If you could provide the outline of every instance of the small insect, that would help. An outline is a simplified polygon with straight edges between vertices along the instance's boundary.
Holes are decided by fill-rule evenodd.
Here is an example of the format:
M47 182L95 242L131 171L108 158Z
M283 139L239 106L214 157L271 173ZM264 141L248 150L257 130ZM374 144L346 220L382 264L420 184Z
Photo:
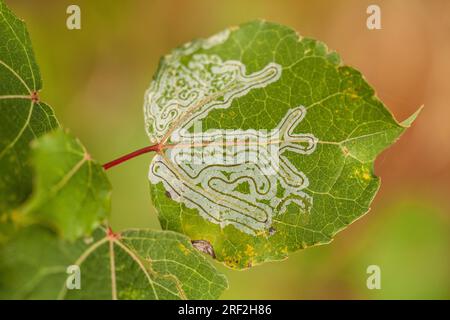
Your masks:
M269 231L269 235L271 236L275 234L276 233L276 229L275 228L271 226L268 231Z
M212 246L209 241L205 240L192 240L191 242L194 247L198 250L209 255L213 258L215 259L216 258L215 253Z

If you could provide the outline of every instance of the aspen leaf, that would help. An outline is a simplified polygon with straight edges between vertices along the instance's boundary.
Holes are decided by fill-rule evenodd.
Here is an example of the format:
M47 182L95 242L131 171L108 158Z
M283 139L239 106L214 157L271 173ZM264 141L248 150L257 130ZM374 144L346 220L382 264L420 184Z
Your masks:
M416 114L402 124L397 122L358 71L343 64L338 54L329 50L322 42L302 37L288 27L264 21L254 21L222 32L207 39L196 40L179 47L163 58L145 97L145 126L151 142L159 144L163 149L150 163L151 195L163 228L184 233L194 240L208 241L218 259L233 268L245 268L266 261L284 259L290 252L331 241L335 234L366 213L379 187L379 178L375 176L373 166L376 156L397 140L414 119Z
M170 231L128 230L116 235L109 234L102 228L98 228L90 239L81 239L74 243L70 243L56 236L52 231L40 226L33 226L22 229L11 238L6 246L0 248L0 298L5 299L148 299L217 299L222 291L227 288L226 278L216 270L206 258L192 246L187 237ZM77 266L79 270L80 289L67 289L66 282L70 275L67 271L69 266Z
M35 138L58 127L58 123L51 108L39 99L39 91L42 87L40 72L35 60L29 36L24 23L13 14L6 6L4 2L0 0L0 139L0 216L12 210L21 204L31 194L32 178L31 165L29 160L30 152L30 142Z

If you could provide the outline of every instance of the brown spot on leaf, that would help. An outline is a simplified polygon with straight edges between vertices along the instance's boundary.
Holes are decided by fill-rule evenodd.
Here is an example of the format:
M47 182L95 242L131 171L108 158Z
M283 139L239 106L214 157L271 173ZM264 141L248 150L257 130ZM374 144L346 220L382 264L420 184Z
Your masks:
M349 151L347 147L343 146L342 149L343 152L346 157L349 153Z
M87 161L91 161L92 159L91 155L89 153L85 152L84 155L84 159Z
M30 97L33 103L38 103L39 101L39 96L37 91L33 91L31 94L31 97Z
M215 259L216 257L214 250L212 246L209 241L205 240L192 240L191 242L194 247L195 248L200 251L209 255Z
M275 234L276 233L276 229L275 228L271 226L268 231L269 231L269 235L271 236Z
M106 231L106 237L111 241L117 240L121 238L121 234L119 233L115 233L112 229L111 227L108 227Z

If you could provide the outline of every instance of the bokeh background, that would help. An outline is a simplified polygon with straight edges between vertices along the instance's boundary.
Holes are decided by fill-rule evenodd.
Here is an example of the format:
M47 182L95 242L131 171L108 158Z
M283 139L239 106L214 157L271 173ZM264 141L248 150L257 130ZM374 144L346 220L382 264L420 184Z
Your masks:
M229 277L230 287L222 298L241 299L309 299L324 298L337 299L358 298L365 299L450 298L450 1L394 1L281 1L204 0L154 1L134 0L126 1L6 0L11 8L27 22L44 81L43 99L52 105L63 125L79 136L95 158L103 162L148 144L143 118L143 96L161 56L176 46L195 38L208 36L229 26L260 18L291 26L304 36L322 40L341 55L345 63L359 69L400 121L424 104L425 108L411 129L392 147L381 155L376 162L376 172L382 179L382 186L373 204L370 213L339 234L330 245L312 248L293 254L285 261L265 264L246 271L234 271L216 264ZM113 185L113 209L111 222L114 228L143 227L160 228L149 195L147 172L151 155L146 155L108 171ZM373 2L381 7L382 30L369 31L366 27L366 7ZM82 30L66 30L66 8L70 3L81 6ZM368 290L366 286L366 267L372 264L381 266L382 290Z

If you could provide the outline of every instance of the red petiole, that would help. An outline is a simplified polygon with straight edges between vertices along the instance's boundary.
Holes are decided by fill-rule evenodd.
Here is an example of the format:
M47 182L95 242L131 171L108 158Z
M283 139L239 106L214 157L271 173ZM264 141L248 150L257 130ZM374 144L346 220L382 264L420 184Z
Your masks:
M153 145L142 148L125 155L109 162L103 165L103 169L107 170L112 167L116 166L131 159L143 154L151 152L157 152L157 153L161 152L162 148L162 144L158 143L158 144Z

